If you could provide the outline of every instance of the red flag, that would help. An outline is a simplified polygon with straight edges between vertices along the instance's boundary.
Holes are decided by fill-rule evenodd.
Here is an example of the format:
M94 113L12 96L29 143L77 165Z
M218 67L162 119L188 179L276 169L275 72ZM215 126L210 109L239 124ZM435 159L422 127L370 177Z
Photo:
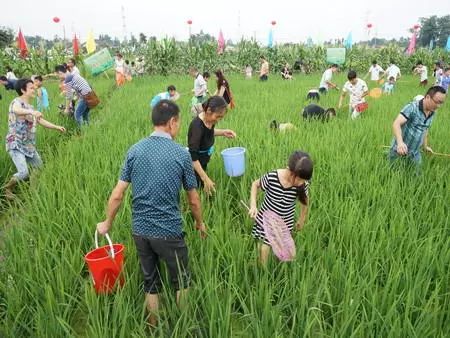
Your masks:
M412 55L415 51L416 39L416 34L414 31L413 33L408 47L407 52L408 55Z
M28 51L26 41L21 31L21 29L19 29L19 32L17 40L19 51L20 49L20 57L24 58L28 55Z
M73 40L73 50L74 56L77 56L79 53L79 41L75 33Z
M218 51L217 49L218 54L222 54L224 52L225 46L225 42L222 31L220 29L218 40Z

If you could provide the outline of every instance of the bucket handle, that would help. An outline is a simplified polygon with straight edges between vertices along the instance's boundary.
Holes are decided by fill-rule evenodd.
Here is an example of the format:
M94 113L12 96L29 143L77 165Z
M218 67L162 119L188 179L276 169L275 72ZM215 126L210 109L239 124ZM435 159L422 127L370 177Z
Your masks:
M110 247L110 250L112 259L116 258L115 257L114 249L113 244L110 237L109 236L107 232L105 235L105 236L107 240ZM98 232L96 229L95 234L95 246L97 250L99 246L98 243Z

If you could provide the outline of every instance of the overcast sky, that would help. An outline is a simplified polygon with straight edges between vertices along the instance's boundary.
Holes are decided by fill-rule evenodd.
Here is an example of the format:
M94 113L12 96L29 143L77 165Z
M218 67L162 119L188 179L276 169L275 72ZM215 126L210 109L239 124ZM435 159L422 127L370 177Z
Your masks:
M393 38L409 36L408 29L418 22L419 17L435 15L441 16L450 14L450 1L392 0L363 1L353 0L333 1L329 0L307 1L298 0L278 1L263 1L227 0L220 1L184 0L157 1L117 0L100 1L96 0L32 0L22 0L16 1L2 0L2 13L0 25L10 27L17 31L20 26L25 35L40 35L50 39L57 35L62 36L64 24L67 38L72 37L75 32L84 41L90 28L96 37L100 34L107 34L123 39L124 33L121 7L124 7L126 30L129 36L132 32L136 37L141 32L158 37L173 36L180 40L188 38L188 19L193 20L192 33L198 33L201 29L217 37L221 28L225 38L235 40L243 36L248 38L254 37L262 43L266 43L272 19L276 21L274 29L274 43L306 41L310 36L314 41L345 37L352 31L354 41L367 39L367 23L373 23L370 36ZM60 18L60 24L55 24L52 20L55 16Z

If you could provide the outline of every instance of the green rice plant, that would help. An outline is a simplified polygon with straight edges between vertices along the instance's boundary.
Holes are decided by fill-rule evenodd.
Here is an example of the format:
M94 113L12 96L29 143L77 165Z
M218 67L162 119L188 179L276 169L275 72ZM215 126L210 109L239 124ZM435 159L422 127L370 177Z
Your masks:
M232 75L229 79L237 104L217 126L236 130L238 137L233 140L217 138L208 173L216 183L217 192L211 199L201 194L205 221L209 229L209 238L200 240L189 212L183 211L193 280L187 305L182 311L176 308L173 291L167 282L161 298L160 326L152 333L156 336L185 337L330 337L412 336L423 337L445 337L450 331L450 236L450 178L448 174L448 159L425 154L420 176L411 171L390 169L383 148L392 138L391 123L404 105L424 90L417 87L418 79L406 75L398 84L394 95L369 100L369 110L359 120L351 121L345 108L339 112L337 118L327 123L305 122L300 116L307 90L318 85L320 75L299 75L289 83L274 75L265 83ZM112 238L126 246L125 287L112 295L96 296L82 256L93 248L94 225L103 218L106 201L117 179L128 147L150 134L149 103L151 97L173 83L182 94L192 89L192 78L172 75L137 79L108 95L111 84L102 78L92 80L104 99L102 108L96 111L90 127L83 130L81 137L70 136L62 140L40 129L39 147L44 155L44 169L20 192L20 203L13 205L2 219L0 278L0 335L26 337L72 336L79 337L140 337L150 335L145 323L146 313L143 305L142 278L131 234L131 202L129 193L113 225ZM310 152L315 165L311 189L311 203L309 219L304 229L293 234L297 248L297 260L284 265L272 257L266 270L256 264L256 244L250 234L253 223L239 201L248 200L251 182L269 170L285 167L288 156L295 148ZM246 173L241 178L228 178L224 172L220 151L231 146L244 146L247 150ZM449 121L445 116L449 106L448 101L440 110L430 131L430 143L436 151L447 152ZM185 145L190 118L188 94L179 99L182 126L177 142ZM298 129L285 133L272 133L268 127L272 119L295 124ZM337 106L339 93L331 91L319 101L323 107ZM335 81L341 86L345 81L345 74L338 74ZM1 164L8 163L7 173L13 169L4 153ZM187 201L182 197L183 210Z

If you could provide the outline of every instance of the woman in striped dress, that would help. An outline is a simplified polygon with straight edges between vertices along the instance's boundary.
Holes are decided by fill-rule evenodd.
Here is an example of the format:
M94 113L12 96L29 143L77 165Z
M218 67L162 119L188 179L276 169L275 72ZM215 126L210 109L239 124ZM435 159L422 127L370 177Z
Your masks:
M259 179L253 182L251 190L251 196L249 214L256 222L252 230L252 236L263 241L259 245L259 260L262 266L266 266L271 247L263 228L263 216L264 212L269 210L274 212L284 220L291 232L294 226L295 202L298 199L302 206L299 219L296 223L296 229L301 230L306 220L308 209L308 194L309 180L311 179L313 171L313 163L310 157L307 153L300 151L295 151L289 158L287 169L279 169L268 172ZM260 210L257 209L257 195L259 188L265 192L264 199Z

